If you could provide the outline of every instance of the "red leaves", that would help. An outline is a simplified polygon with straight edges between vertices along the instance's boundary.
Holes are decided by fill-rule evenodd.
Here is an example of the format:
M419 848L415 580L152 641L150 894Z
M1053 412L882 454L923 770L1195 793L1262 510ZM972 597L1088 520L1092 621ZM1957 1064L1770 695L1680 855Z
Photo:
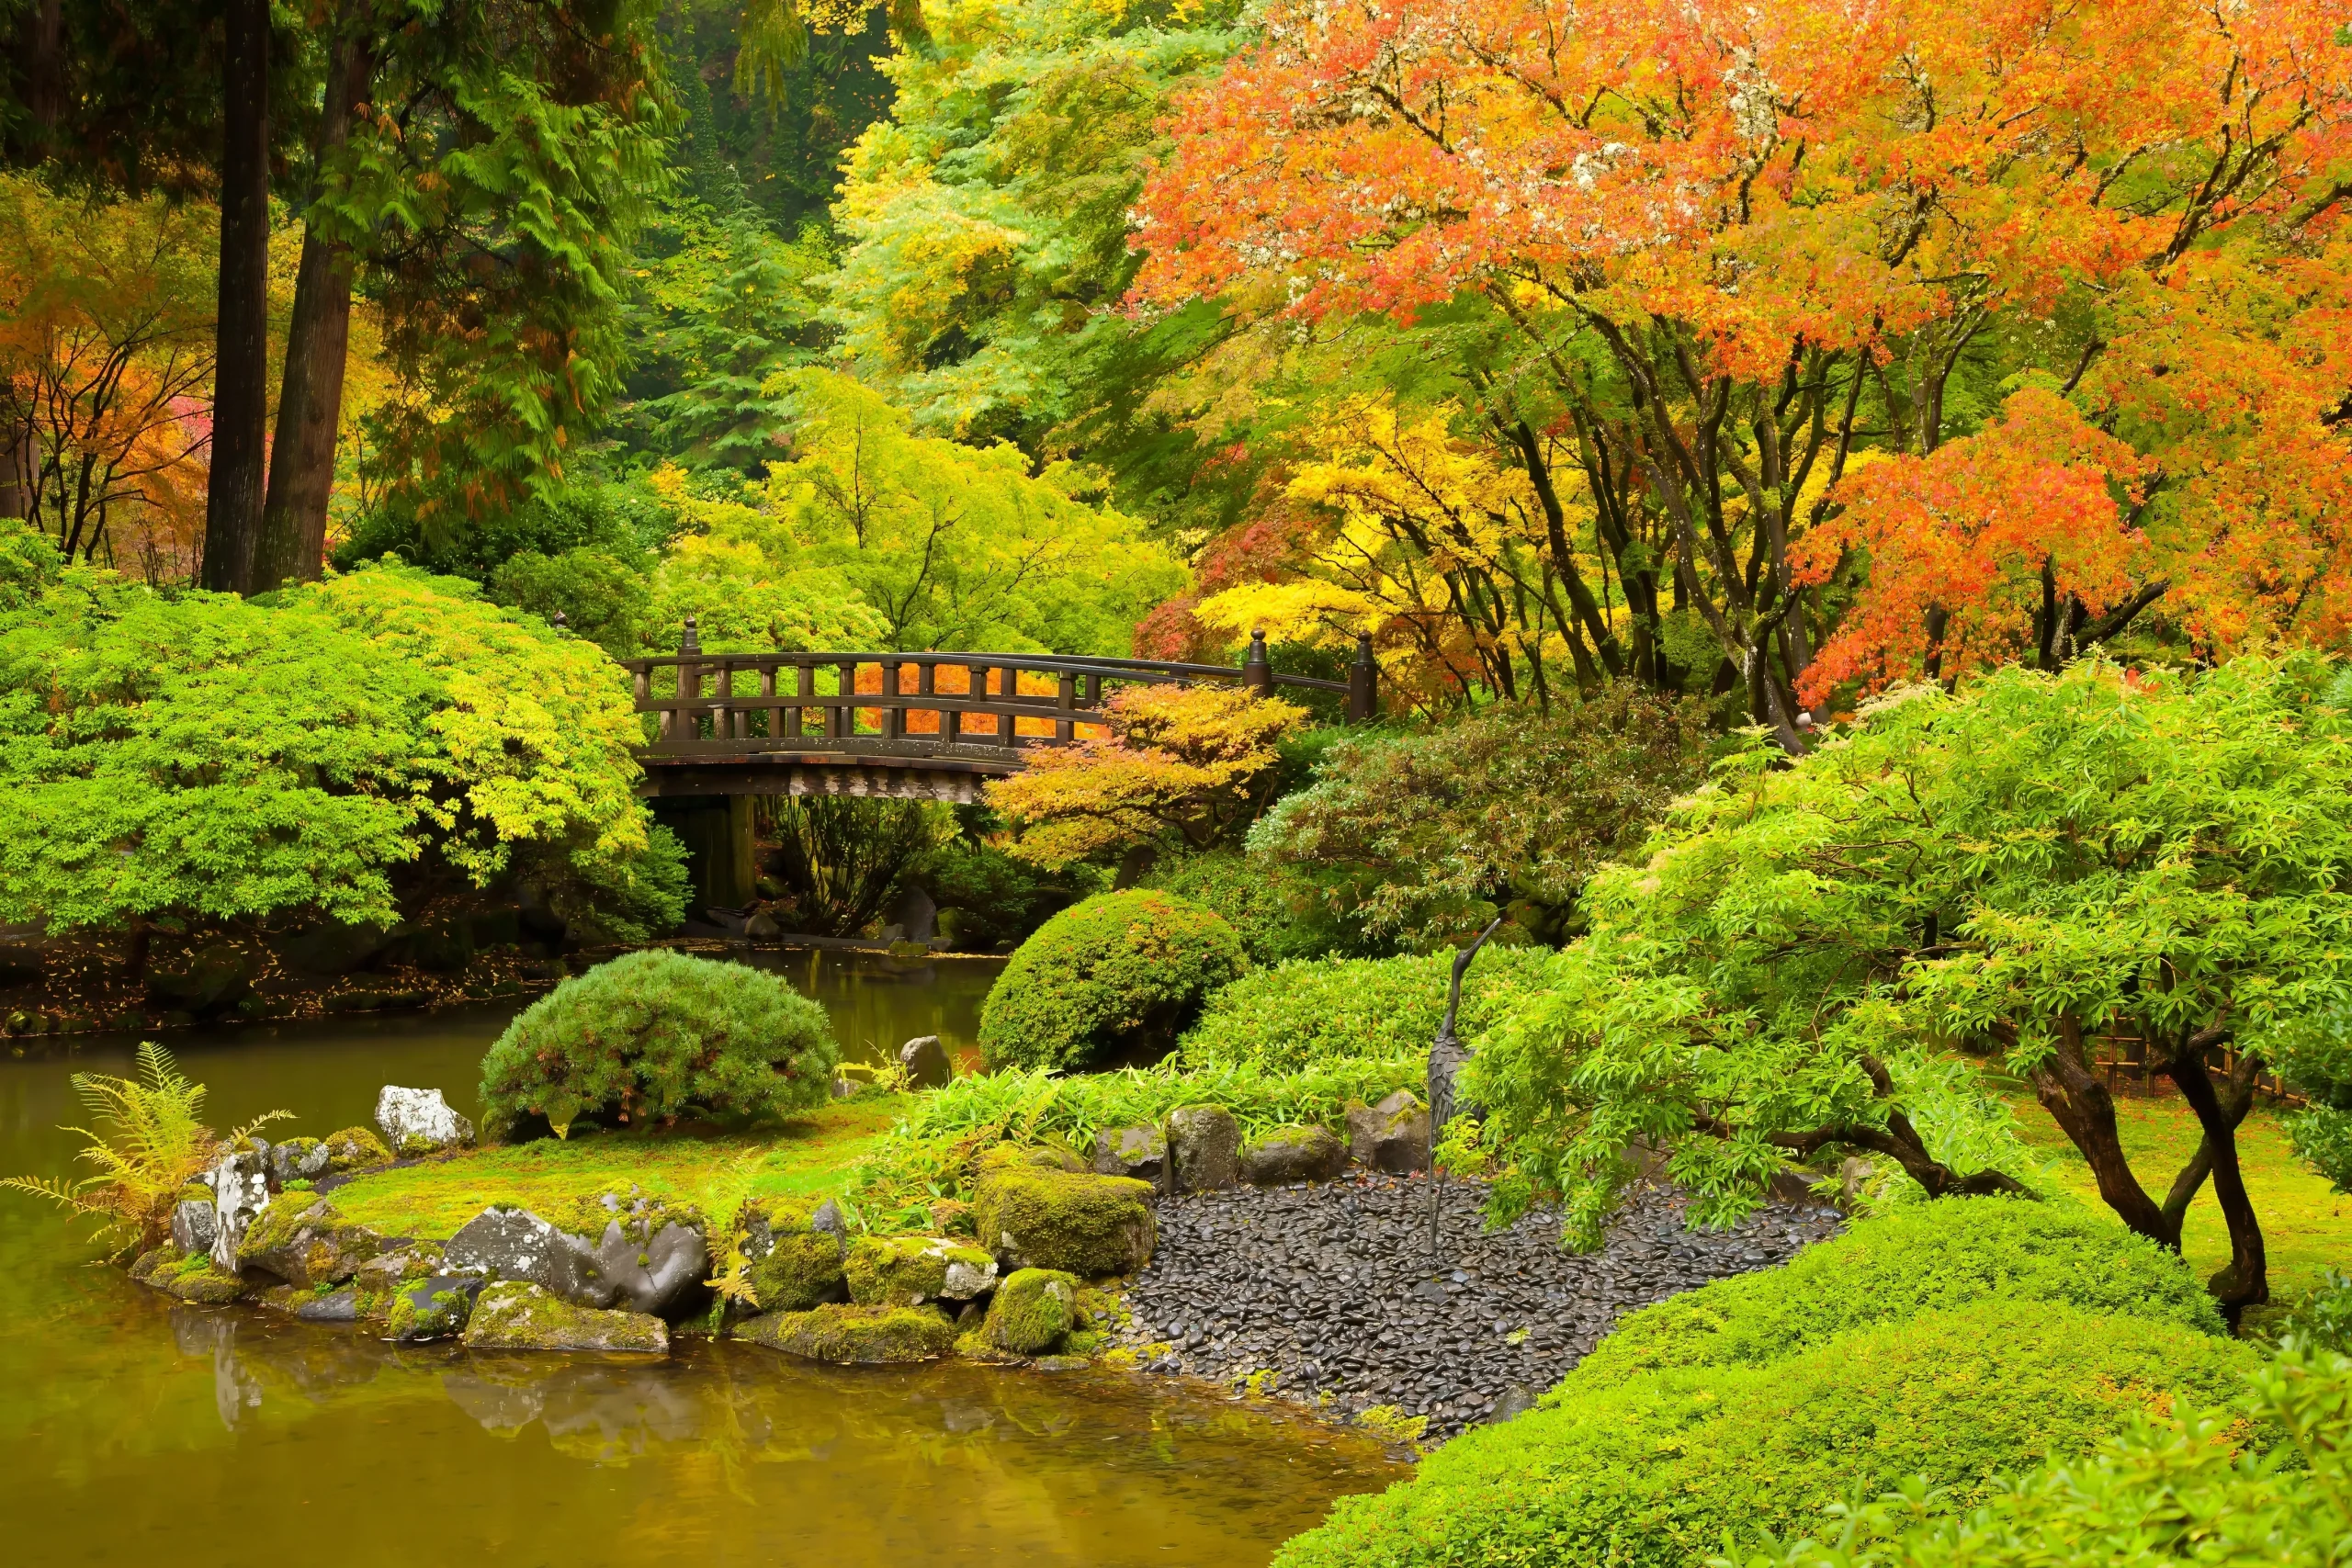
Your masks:
M1800 682L1800 696L1816 705L1849 679L1869 690L1921 671L1932 652L1944 677L2019 657L2033 649L2047 563L2061 606L2070 595L2096 618L2132 593L2148 541L2124 522L2117 502L2143 481L2150 466L2122 443L2086 423L2073 407L2051 391L2029 388L2011 396L1999 416L1977 435L1947 444L1928 458L1895 456L1851 473L1833 497L1844 510L1809 533L1792 553L1800 583L1826 581L1848 551L1866 551L1870 571L1862 593ZM1944 616L1939 637L1931 637L1931 616Z

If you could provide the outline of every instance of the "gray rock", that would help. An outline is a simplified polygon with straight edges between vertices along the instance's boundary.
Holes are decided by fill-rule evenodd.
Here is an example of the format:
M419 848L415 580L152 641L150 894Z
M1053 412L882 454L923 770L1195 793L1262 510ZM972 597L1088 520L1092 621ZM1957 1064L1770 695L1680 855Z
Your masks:
M696 1296L711 1268L705 1235L658 1212L615 1215L596 1239L573 1234L522 1209L493 1205L467 1224L447 1244L446 1254L450 1269L478 1272L492 1280L526 1281L542 1287L558 1299L575 1306L674 1315Z
M748 941L775 941L783 935L782 928L769 913L762 909L751 915L745 921L743 934Z
M171 1223L173 1244L184 1254L211 1254L217 1234L217 1211L210 1200L194 1199L182 1201L174 1208Z
M375 1114L376 1123L394 1155L409 1157L471 1145L476 1137L473 1123L449 1107L437 1089L419 1089L387 1085L380 1089Z
M332 1153L321 1140L310 1137L299 1137L280 1142L271 1147L268 1159L270 1174L280 1187L293 1180L314 1180L328 1173L333 1160Z
M808 1225L811 1231L827 1233L845 1238L848 1234L847 1226L834 1201L829 1197L810 1215Z
M1398 1089L1373 1107L1351 1106L1347 1111L1351 1157L1372 1169L1404 1175L1425 1168L1429 1153L1429 1119L1427 1111L1408 1090Z
M932 1089L945 1086L953 1077L953 1063L939 1036L933 1034L910 1039L900 1047L897 1055L898 1063L908 1073L910 1088Z
M1238 1177L1239 1125L1230 1112L1218 1106L1194 1106L1179 1109L1170 1116L1168 1135L1175 1190L1189 1192L1218 1190L1235 1186Z
M357 1292L352 1288L346 1287L298 1303L293 1314L300 1320L319 1323L354 1323L359 1320Z
M1280 1127L1250 1140L1239 1152L1241 1179L1252 1185L1279 1185L1300 1181L1333 1179L1341 1173L1349 1156L1348 1146L1329 1130L1313 1124Z
M215 1225L210 1255L217 1269L233 1275L239 1268L238 1252L254 1220L269 1203L266 1170L268 1145L261 1139L250 1139L244 1146L227 1155L200 1179L214 1193Z
M935 935L938 907L927 891L919 885L910 882L902 893L895 914L904 940L927 942Z
M1158 1128L1144 1125L1097 1131L1091 1168L1096 1174L1128 1177L1148 1181L1162 1192L1169 1190L1170 1180L1167 1136Z

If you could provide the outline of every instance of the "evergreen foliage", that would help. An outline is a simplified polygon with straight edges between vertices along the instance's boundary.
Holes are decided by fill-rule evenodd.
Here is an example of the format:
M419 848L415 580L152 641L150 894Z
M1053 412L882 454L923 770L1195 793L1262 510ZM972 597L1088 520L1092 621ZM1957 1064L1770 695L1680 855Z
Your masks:
M1386 945L1367 935L1352 914L1335 913L1329 907L1333 890L1327 883L1289 866L1269 864L1228 849L1170 857L1158 861L1138 885L1165 891L1213 909L1236 930L1253 967L1262 968L1288 961L1338 955L1376 955L1386 952Z
M984 1002L979 1043L987 1066L1074 1069L1092 1066L1108 1056L1171 1044L1211 992L1240 976L1246 965L1237 934L1210 910L1161 892L1133 890L1097 895L1047 920L1014 954Z
M662 950L628 953L564 982L517 1017L484 1056L481 1094L488 1136L509 1137L544 1124L560 1136L582 1122L640 1127L699 1115L748 1123L823 1103L839 1054L824 1010L764 971Z

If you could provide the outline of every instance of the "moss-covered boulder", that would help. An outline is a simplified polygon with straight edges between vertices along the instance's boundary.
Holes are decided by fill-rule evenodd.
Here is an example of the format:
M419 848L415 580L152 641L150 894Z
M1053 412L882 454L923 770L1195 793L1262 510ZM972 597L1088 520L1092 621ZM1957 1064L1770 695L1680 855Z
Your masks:
M310 1182L330 1172L334 1157L322 1139L298 1135L272 1145L267 1155L267 1164L272 1179L282 1187L296 1181Z
M479 1275L438 1274L405 1283L393 1292L384 1338L403 1344L454 1337L467 1327L474 1304L485 1285Z
M849 1292L844 1274L845 1229L832 1203L756 1197L746 1201L737 1214L731 1240L746 1260L754 1309L761 1312L802 1312L822 1303L843 1301Z
M435 1275L450 1272L447 1266L445 1249L436 1242L420 1241L374 1258L362 1264L352 1278L358 1317L365 1321L380 1323L389 1321L395 1293L403 1285Z
M297 1191L283 1193L254 1219L238 1247L238 1262L243 1269L257 1269L301 1290L340 1283L351 1278L362 1264L387 1249L381 1235L348 1220L326 1199Z
M328 1156L328 1169L331 1174L343 1174L388 1165L394 1159L391 1151L374 1130L353 1125L335 1133L322 1141Z
M955 1343L955 1326L941 1312L930 1307L871 1306L829 1303L804 1312L770 1314L736 1326L735 1337L806 1359L842 1364L884 1364L918 1362L948 1354Z
M476 1301L461 1337L471 1349L557 1350L665 1355L669 1348L667 1325L659 1317L640 1313L584 1308L563 1302L537 1285L520 1281L504 1281L487 1286Z
M936 1236L861 1236L850 1243L843 1267L852 1301L862 1305L916 1305L933 1301L967 1302L995 1286L998 1270L995 1258L978 1248Z
M1134 1272L1149 1261L1156 1241L1156 1223L1151 1204L1154 1188L1141 1180L1064 1170L1023 1157L998 1153L984 1162L975 1190L973 1212L977 1239L1007 1268L1059 1269L1080 1276Z
M220 1269L208 1255L159 1248L137 1260L133 1277L186 1303L209 1305L230 1304L256 1292L256 1287L237 1274Z
M1018 1355L1030 1356L1046 1354L1061 1344L1077 1322L1078 1280L1069 1272L1028 1267L1008 1276L992 1299L980 1334L995 1348Z
M1343 1170L1349 1156L1349 1146L1328 1129L1317 1125L1299 1124L1273 1128L1244 1141L1239 1152L1240 1179L1253 1185L1274 1185L1336 1179Z

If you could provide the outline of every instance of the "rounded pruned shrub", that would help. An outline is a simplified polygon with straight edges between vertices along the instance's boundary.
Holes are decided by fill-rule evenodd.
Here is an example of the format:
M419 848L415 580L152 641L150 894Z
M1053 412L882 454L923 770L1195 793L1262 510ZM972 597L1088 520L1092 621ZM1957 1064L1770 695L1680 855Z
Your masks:
M1566 1386L1598 1388L1654 1371L1765 1364L1848 1331L1989 1299L2061 1303L2081 1310L2155 1321L2211 1335L2227 1332L2212 1299L2180 1258L2091 1211L2013 1198L1985 1197L1928 1201L1855 1223L1844 1235L1807 1248L1784 1267L1720 1280L1627 1315L1571 1373Z
M1916 1475L1928 1478L1937 1512L1965 1513L1995 1492L1999 1477L2052 1460L2075 1460L2175 1403L2211 1408L2235 1396L2260 1357L2248 1346L2150 1318L2086 1314L2053 1302L1986 1301L1831 1337L1779 1362L1645 1372L1597 1391L1566 1384L1536 1409L1503 1424L1476 1427L1425 1459L1416 1477L1378 1495L1341 1498L1325 1525L1287 1543L1276 1568L1428 1568L1476 1563L1487 1568L1607 1562L1614 1568L1680 1568L1761 1546L1764 1533L1787 1537L1818 1531L1827 1504L1885 1493Z
M1221 917L1197 905L1161 891L1132 890L1094 896L1050 919L1015 953L985 1000L978 1043L989 1069L1012 1066L1068 1070L1172 1043L1209 994L1241 976L1246 964L1237 934Z
M693 1116L749 1122L824 1101L839 1053L824 1010L765 971L655 949L624 955L561 984L518 1016L484 1056L481 1098L489 1134L502 1138L534 1130L539 1121L560 1134L580 1122L639 1127Z
M1379 959L1295 961L1252 974L1216 993L1180 1044L1184 1063L1200 1067L1249 1064L1286 1073L1333 1061L1385 1059L1427 1052L1443 1017L1453 954L1451 950L1428 955ZM1540 947L1489 947L1481 952L1465 976L1456 1034L1468 1042L1538 984L1552 952Z

